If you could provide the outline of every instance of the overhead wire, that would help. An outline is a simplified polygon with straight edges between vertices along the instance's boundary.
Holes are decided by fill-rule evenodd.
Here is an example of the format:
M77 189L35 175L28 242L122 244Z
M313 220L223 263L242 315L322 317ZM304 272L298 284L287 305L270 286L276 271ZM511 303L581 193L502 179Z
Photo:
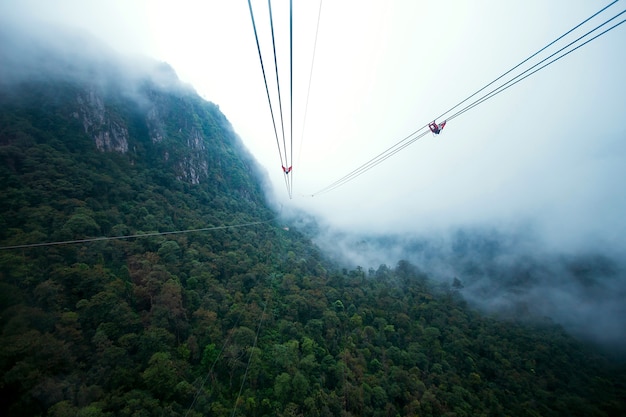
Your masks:
M311 195L314 196L331 191L354 179L397 153L424 136L429 132L428 130L417 136L414 136L429 125L426 124L403 139L380 153L376 156L341 178ZM581 47L625 22L623 21L588 40L582 44L565 53L522 78L514 82L514 80L552 57L602 27L622 14L626 12L625 10L580 37L530 68L486 94L477 100L470 104L447 119L450 120L491 98L533 74ZM435 119L440 119L453 110L487 88L531 59L579 27L611 6L615 4L618 0L616 0L611 3L577 25L506 72L454 106Z
M614 25L584 42L536 69L535 68L556 55L568 48L617 18L626 12L626 10L617 14L560 49L498 87L451 116L446 120L451 120L496 95L502 92L546 67L566 56L583 46L621 25L626 22L626 19ZM535 70L529 73L533 68Z
M239 391L237 396L235 402L231 416L232 417L235 415L238 405L239 400L241 396L245 383L252 359L254 353L262 325L264 320L266 308L269 303L270 299L268 299L268 302L266 302L261 315L255 336L253 344L247 364Z
M230 225L218 226L202 228L172 231L160 232L153 232L136 234L119 236L109 236L60 241L37 243L14 245L4 246L0 246L0 250L20 249L40 247L87 243L101 241L122 240L136 238L140 238L158 236L210 231L246 227L268 223L277 218L275 217L264 221L260 221Z
M289 12L290 26L290 166L292 166L293 162L293 0L290 0L290 8ZM289 179L290 185L290 189L289 194L291 198L293 191L293 172Z
M424 132L420 135L414 137L417 133L427 127L429 125L426 125L407 136L403 139L360 166L346 175L311 195L314 196L328 192L348 182L387 159L414 142L427 134L428 131Z
M297 165L298 165L301 158L301 154L303 146L304 140L304 135L306 130L306 126L308 111L308 107L311 88L316 53L317 47L317 43L319 31L319 26L321 18L322 4L323 0L320 0L316 27L315 38L313 47L313 51L311 63L310 67L309 78L305 103L302 128L300 139L300 142L298 154Z
M285 128L285 117L282 104L282 94L280 84L280 80L278 62L278 56L271 0L268 0L268 6L276 81L280 121L282 137L282 149L281 147L274 113L261 51L258 33L254 16L251 0L248 0L249 8L255 36L255 38L269 105L281 164L283 168L285 184L288 192L289 198L293 197L293 179L294 145L293 100L294 96L293 69L293 33L294 29L293 18L293 0L289 1L289 63L290 81L289 136L289 149L287 143ZM306 101L305 118L308 110L308 101L310 92L314 58L313 56ZM315 39L314 56L317 42L322 3L320 0ZM304 125L303 130L302 137L304 134Z
M287 156L287 152L285 135L284 120L283 110L282 103L282 97L279 78L277 55L276 49L275 38L271 0L268 0L269 15L271 32L274 62L275 71L277 88L280 117L281 127L282 131L283 149L285 160L285 166L289 168L289 162Z
M249 9L253 28L257 47L258 54L261 66L262 73L264 81L266 93L271 115L272 123L279 155L281 163L281 166L285 166L287 164L286 160L284 163L277 130L275 117L274 113L268 85L267 78L264 65L260 46L256 24L254 17L253 9L251 4L251 0L248 0ZM289 194L290 190L288 180L286 174L284 180Z
M435 118L435 120L440 119L467 101L515 70L545 50L595 17L618 2L620 0L615 0L610 3L575 26L528 57L498 77L450 108L439 116Z
M243 315L244 309L242 309L239 314L237 319L231 328L231 332L228 332L225 340L221 348L216 357L213 361L210 368L205 376L195 394L191 404L190 405L185 414L185 417L190 413L197 400L200 396L205 385L213 371L217 363L221 357L228 343L232 337L232 330L237 327Z

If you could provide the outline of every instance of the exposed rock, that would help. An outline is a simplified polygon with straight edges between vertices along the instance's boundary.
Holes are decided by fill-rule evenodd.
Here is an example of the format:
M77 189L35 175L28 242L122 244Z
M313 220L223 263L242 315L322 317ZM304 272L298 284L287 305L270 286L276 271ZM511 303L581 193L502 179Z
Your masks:
M157 108L154 106L148 110L146 117L147 124L149 131L150 136L152 143L158 143L163 141L164 137L164 130Z
M205 139L196 128L192 128L190 134L187 139L187 145L192 152L180 162L180 167L184 175L178 179L190 181L193 184L199 184L202 179L208 177L208 162L206 158L206 152Z
M73 113L73 116L81 121L86 134L88 134L94 141L98 149L102 151L115 151L125 153L128 151L128 145L129 135L127 127L123 123L112 120L112 116L107 110L102 98L94 89L79 94L76 98L78 105L78 111Z

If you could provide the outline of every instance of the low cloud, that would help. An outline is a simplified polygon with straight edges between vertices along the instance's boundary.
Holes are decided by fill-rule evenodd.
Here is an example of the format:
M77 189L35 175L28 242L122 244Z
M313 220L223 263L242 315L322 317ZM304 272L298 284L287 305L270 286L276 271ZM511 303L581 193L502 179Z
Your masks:
M567 253L554 251L528 223L504 230L490 227L459 228L420 236L392 234L360 234L339 231L300 217L300 223L294 222L299 229L309 234L318 245L338 263L347 267L361 266L366 270L377 270L381 265L394 266L401 260L406 260L415 265L436 282L452 284L456 278L462 285L460 292L470 305L488 314L493 314L502 319L526 320L530 322L550 320L563 326L568 332L581 340L591 343L603 351L621 358L626 358L626 294L626 266L620 258L601 249Z
M141 104L145 102L144 92L140 91L146 81L156 89L186 94L193 91L192 87L180 81L174 69L168 64L138 55L129 56L119 53L95 37L85 30L27 19L8 22L1 18L0 23L0 60L3 64L0 68L0 87L7 89L25 82L39 82L51 80L89 85L102 91L116 89Z

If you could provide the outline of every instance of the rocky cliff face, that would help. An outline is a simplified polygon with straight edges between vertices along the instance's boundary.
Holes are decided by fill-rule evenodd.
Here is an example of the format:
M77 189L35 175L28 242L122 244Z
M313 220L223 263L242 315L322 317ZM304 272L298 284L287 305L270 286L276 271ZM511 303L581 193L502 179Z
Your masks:
M80 121L86 134L93 140L97 148L101 151L115 151L123 153L128 152L129 131L121 120L113 120L116 118L106 109L102 96L92 89L79 93L76 97L77 111L73 112L72 116Z
M142 100L140 104L132 100L127 104L132 107L139 117L140 123L145 125L151 145L178 142L179 150L183 151L178 160L172 161L173 155L169 150L165 149L159 155L163 162L174 162L177 170L177 178L182 181L197 184L208 177L208 151L206 143L210 140L199 125L187 123L187 120L171 120L171 111L168 107L167 92L162 91L157 93L153 92L153 96L165 96L156 101ZM79 121L85 133L94 143L97 149L103 152L112 152L127 153L131 148L129 144L138 138L131 138L126 120L116 107L111 104L106 92L87 86L83 90L79 91L71 104L76 109L70 114L73 118Z
M68 54L59 46L64 43L60 40L50 43L45 39L31 39L27 42L11 33L10 39L0 29L0 57L5 63L0 70L0 101L12 105L19 101L28 112L48 115L52 113L75 124L98 151L124 154L134 162L147 157L147 162L173 171L177 180L191 184L210 182L225 185L231 180L240 182L221 167L233 166L242 168L250 174L254 171L254 162L245 150L229 123L214 104L204 101L190 87L183 84L169 65L154 61L123 58L97 44L89 52ZM19 48L37 43L36 54L28 54Z
M208 178L208 151L207 142L213 139L203 129L203 118L207 118L208 114L198 115L198 110L205 106L212 107L211 103L201 103L192 91L169 91L147 79L143 88L125 96L121 85L114 86L108 91L93 85L81 86L81 90L76 94L74 103L75 109L71 115L80 122L86 134L100 151L127 153L137 146L129 143L146 138L130 137L128 123L123 112L130 108L137 118L136 122L144 127L150 141L143 146L163 145L158 157L163 162L173 164L179 180L196 184ZM175 144L178 152L171 152L166 146ZM178 81L174 73L170 85ZM197 106L190 105L195 101Z

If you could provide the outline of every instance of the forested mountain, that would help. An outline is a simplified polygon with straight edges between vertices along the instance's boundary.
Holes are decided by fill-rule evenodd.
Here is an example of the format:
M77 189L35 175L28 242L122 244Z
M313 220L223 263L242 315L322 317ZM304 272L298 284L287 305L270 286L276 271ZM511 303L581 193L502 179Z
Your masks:
M625 416L626 379L622 368L595 354L550 322L534 326L482 316L467 305L455 286L436 284L418 267L404 261L368 271L339 269L296 229L285 230L266 201L262 174L216 106L199 98L192 89L181 84L167 64L145 63L133 68L112 55L64 56L55 48L19 48L19 53L4 47L0 95L0 414L4 416L499 416ZM135 237L86 241L93 237ZM189 233L171 233L193 229L207 229Z

